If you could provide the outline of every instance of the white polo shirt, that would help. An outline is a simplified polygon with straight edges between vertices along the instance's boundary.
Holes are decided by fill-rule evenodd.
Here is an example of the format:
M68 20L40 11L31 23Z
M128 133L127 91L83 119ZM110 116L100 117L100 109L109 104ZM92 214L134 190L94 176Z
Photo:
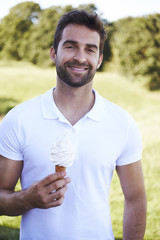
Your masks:
M23 160L24 164L21 179L22 189L29 187L33 182L41 179L49 174L54 172L54 167L50 159L50 147L63 132L65 128L70 129L71 133L72 141L76 149L76 157L73 165L67 168L67 174L72 180L68 187L63 204L59 207L47 209L33 209L22 216L20 235L20 240L114 240L112 229L109 205L109 190L113 172L116 166L128 164L138 161L141 157L142 150L140 133L135 122L132 118L126 111L102 97L95 91L95 103L92 109L81 119L73 126L69 123L55 105L52 94L53 88L44 94L17 106L8 113L3 120L0 126L0 154L10 159L17 160Z

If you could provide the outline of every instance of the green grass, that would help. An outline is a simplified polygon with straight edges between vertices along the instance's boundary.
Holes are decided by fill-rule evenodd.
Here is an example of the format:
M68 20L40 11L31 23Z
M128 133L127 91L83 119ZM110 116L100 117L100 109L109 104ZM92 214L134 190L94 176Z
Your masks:
M0 226L0 240L18 240L19 238L19 229L16 229L8 227Z
M97 73L94 84L94 88L101 94L108 99L123 107L136 119L142 134L144 151L143 152L143 157L142 162L143 166L148 202L147 225L145 237L145 240L160 240L160 231L159 227L160 221L160 192L159 188L160 182L160 160L159 162L160 154L160 91L150 92L135 82L128 81L125 77L112 70L105 73ZM54 86L56 75L55 70L51 69L41 69L27 63L10 63L0 62L0 114L3 116L12 107L19 103L42 93ZM112 217L114 235L118 238L122 238L122 228L123 206L123 197L118 178L114 173L110 194L111 213ZM12 217L0 216L0 225L9 226L15 228L19 227L20 217L10 218Z
M15 63L13 62L5 64L4 62L0 62L0 72L1 76L0 81L0 114L4 114L10 109L17 104L21 102L29 99L33 97L46 91L47 89L52 87L54 81L53 81L55 74L56 73L52 70L46 69L41 69L34 66L28 63Z

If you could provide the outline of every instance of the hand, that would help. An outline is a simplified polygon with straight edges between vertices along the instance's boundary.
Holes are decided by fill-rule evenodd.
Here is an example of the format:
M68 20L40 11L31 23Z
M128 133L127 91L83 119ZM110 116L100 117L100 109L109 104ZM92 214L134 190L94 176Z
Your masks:
M72 180L68 177L65 178L66 174L65 172L57 172L57 173L49 175L43 179L37 182L34 182L26 191L26 202L28 206L27 208L29 209L36 208L41 208L46 209L48 208L60 206L63 202L66 190L67 190L67 184Z

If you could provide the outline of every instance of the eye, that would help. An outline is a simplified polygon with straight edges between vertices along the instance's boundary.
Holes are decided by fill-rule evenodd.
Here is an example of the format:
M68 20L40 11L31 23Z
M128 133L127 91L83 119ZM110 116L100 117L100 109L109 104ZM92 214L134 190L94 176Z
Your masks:
M86 50L90 53L95 53L95 50L91 48L89 48Z
M73 49L75 47L72 45L67 45L66 48L69 49Z

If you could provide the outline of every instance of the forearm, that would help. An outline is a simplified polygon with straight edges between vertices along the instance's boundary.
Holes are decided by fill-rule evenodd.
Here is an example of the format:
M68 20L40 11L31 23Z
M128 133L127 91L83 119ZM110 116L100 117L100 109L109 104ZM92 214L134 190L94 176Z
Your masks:
M27 199L27 197L26 190L16 192L8 190L0 190L0 215L16 216L24 214L27 211L31 209L31 207L28 202Z
M143 240L144 235L145 231L146 223L146 198L145 196L141 199L133 201L135 200L133 200L129 202L125 201L124 208L123 230L123 240Z

